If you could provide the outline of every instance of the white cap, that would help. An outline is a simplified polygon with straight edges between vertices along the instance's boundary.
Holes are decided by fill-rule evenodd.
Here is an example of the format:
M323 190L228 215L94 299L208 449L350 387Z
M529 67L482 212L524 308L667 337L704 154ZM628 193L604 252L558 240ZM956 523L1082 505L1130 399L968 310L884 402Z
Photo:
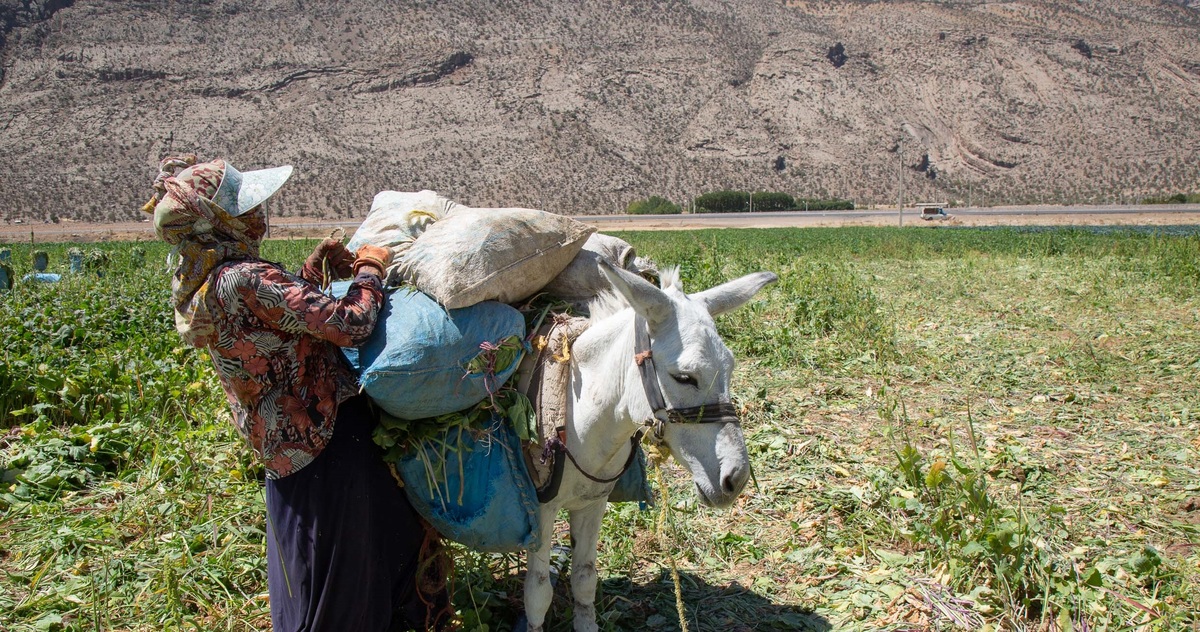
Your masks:
M293 172L293 167L289 165L273 168L251 171L243 173L226 163L221 182L211 201L236 218L255 208L279 190Z

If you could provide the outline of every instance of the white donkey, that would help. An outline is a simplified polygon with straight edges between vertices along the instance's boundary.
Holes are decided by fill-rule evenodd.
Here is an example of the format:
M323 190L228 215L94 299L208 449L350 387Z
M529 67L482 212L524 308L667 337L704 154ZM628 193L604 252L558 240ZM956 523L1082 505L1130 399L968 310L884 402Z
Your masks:
M524 601L529 632L541 632L553 594L549 571L554 521L560 508L568 509L574 543L570 570L575 632L597 631L595 604L597 541L608 498L618 476L630 464L633 436L649 425L654 434L691 473L701 502L723 508L737 499L750 475L750 464L736 412L730 402L730 381L734 363L732 354L719 337L712 317L739 307L778 277L770 272L755 273L693 295L683 293L676 269L665 272L662 290L633 274L602 263L600 267L624 302L615 297L593 304L590 325L572 345L566 421L565 443L568 456L557 497L539 507L540 549L529 551Z

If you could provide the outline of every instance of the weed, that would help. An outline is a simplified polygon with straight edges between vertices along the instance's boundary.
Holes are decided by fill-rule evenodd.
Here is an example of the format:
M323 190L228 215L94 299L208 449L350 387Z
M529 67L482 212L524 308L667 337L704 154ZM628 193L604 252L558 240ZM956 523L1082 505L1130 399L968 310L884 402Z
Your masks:
M1197 237L1182 234L1064 230L940 230L851 228L624 234L644 256L681 265L686 287L697 290L761 268L780 273L780 282L743 309L718 319L719 330L740 360L733 384L757 481L729 512L698 508L687 475L669 464L665 504L680 537L666 542L653 537L654 515L630 505L612 506L601 534L599 602L602 630L670 629L676 606L667 555L677 562L688 630L1105 629L1182 630L1199 624L1193 607L1200 599L1200 498L1200 426ZM0 477L0 607L6 629L254 630L267 628L261 471L230 424L228 409L204 352L183 347L173 329L163 244L99 244L108 261L72 276L63 246L43 245L63 283L41 286L19 283L30 268L30 247L13 246L16 288L0 295ZM521 606L520 558L458 551L455 600L467 629L507 631ZM296 267L315 241L268 241L264 255ZM571 599L565 576L558 584L549 629L568 630Z

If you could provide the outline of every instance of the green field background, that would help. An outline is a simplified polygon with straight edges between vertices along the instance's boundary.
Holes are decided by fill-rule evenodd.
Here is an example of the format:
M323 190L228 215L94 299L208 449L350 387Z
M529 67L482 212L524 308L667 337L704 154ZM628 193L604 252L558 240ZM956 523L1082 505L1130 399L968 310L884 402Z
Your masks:
M680 630L669 563L678 565L688 630L907 630L911 629L1188 630L1200 625L1200 464L1198 295L1200 242L1191 226L1155 232L1064 229L839 228L620 233L645 257L680 268L685 287L696 291L756 270L773 270L781 279L743 309L718 319L719 330L739 361L734 384L756 477L731 511L698 508L686 474L672 462L662 470L663 510L613 505L601 538L599 616L603 630ZM268 630L261 471L232 427L226 402L204 352L184 347L174 330L165 244L8 245L18 279L29 272L32 248L46 249L62 283L21 283L0 297L0 630ZM454 598L466 630L508 630L520 609L520 557L458 551ZM263 256L296 269L316 241L268 241ZM571 600L561 581L549 628L568 631ZM75 247L97 266L84 274L68 274L66 250Z

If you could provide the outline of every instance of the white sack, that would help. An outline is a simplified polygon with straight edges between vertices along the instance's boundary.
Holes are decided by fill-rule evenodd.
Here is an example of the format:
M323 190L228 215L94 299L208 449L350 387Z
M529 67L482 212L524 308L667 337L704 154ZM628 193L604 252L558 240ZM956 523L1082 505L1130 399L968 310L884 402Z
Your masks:
M488 300L515 303L537 293L569 264L595 229L570 218L542 211L522 208L482 209L458 206L440 220L432 224L400 255L397 270L400 278L411 283L449 309L464 307Z
M643 272L642 267L648 267L653 270L653 265L646 260L637 258L635 250L628 242L612 236L599 233L595 233L589 237L578 254L565 269L545 286L544 291L553 296L569 301L587 301L597 296L602 292L613 288L600 271L598 264L601 259L608 261L612 265L639 274Z
M375 195L370 211L347 245L348 250L355 251L364 244L391 248L395 256L409 247L428 226L444 217L460 205L430 190L424 190L419 192L382 191Z

